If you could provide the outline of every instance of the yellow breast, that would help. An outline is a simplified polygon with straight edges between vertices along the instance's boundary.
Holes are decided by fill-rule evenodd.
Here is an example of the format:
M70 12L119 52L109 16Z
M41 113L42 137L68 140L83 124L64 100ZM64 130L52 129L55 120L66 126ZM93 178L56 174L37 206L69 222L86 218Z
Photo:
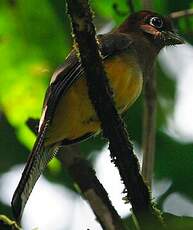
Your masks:
M61 98L58 104L48 135L47 139L46 144L51 144L55 143L64 139L73 140L81 137L88 133L95 133L100 131L100 123L95 112L88 95L86 80L83 76L82 78L73 83L73 84ZM126 110L136 99L139 95L141 91L143 82L142 77L142 73L138 64L135 57L131 56L127 54L116 56L106 59L104 63L105 68L109 81L110 85L113 89L116 106L120 113Z
M139 95L141 91L143 83L142 72L138 63L135 57L132 56L127 54L124 54L117 57L113 57L105 62L105 69L114 93L114 99L117 107L120 112L122 112L130 106L136 99Z

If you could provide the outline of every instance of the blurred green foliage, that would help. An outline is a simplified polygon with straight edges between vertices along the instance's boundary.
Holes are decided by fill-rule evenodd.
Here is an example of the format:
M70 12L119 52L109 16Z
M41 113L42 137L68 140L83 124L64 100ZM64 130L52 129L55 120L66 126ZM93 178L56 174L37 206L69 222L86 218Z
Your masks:
M13 221L8 218L4 215L0 215L0 229L3 230L21 230L21 228Z
M0 174L6 173L11 167L19 164L24 163L31 148L35 137L27 127L25 123L28 117L40 118L41 108L45 91L52 73L56 67L63 62L72 45L72 41L70 29L70 24L65 9L65 1L57 0L44 0L40 1L36 0L1 0L0 5L0 84L1 88L0 93ZM193 143L184 144L174 139L164 132L168 116L173 112L175 101L175 86L176 82L165 72L164 66L157 65L158 91L158 115L157 119L156 152L155 177L156 181L167 179L171 180L172 184L168 191L160 197L159 202L160 207L168 196L174 192L182 194L192 202L193 200ZM101 1L93 0L91 2L95 16L96 27L101 29L104 25L110 22L114 25L118 24L125 19L124 13L129 13L129 11L126 0L105 0ZM140 146L142 131L143 98L142 96L130 110L125 117L131 138ZM49 168L45 174L48 179L73 189L73 182L66 171L62 169L61 165L57 160L53 160ZM166 15L174 11L191 8L193 5L193 1L189 0L180 1L172 0L153 0L155 10ZM90 161L94 162L97 152L101 150L106 141L99 136L90 139L81 144L81 148L85 157L89 157ZM176 24L180 32L189 42L193 42L191 34L193 30L193 17L186 19L180 19ZM10 209L6 206L0 203L0 213L10 214ZM141 10L141 0L135 1L135 10ZM184 220L176 219L172 218L173 227L175 220L178 224ZM187 224L193 226L192 219L186 219ZM115 3L118 11L113 8ZM163 100L168 103L162 103Z

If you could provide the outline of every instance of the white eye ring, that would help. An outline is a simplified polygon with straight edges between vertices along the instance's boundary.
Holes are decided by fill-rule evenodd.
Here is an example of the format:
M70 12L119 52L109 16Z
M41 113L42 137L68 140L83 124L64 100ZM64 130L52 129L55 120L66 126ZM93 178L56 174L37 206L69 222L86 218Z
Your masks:
M157 17L152 17L149 22L149 24L159 29L163 27L163 20L161 18Z

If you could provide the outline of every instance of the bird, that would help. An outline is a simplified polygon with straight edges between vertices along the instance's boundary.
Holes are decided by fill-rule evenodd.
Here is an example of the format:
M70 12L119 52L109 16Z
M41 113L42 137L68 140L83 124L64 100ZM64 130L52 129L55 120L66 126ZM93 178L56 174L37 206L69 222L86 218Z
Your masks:
M15 191L11 202L14 218L20 222L25 206L36 182L46 167L49 162L57 153L61 146L73 144L85 140L91 136L101 132L100 120L97 116L89 97L85 74L76 48L72 50L63 63L53 74L45 95L43 106L37 137L34 145L25 167L18 185ZM175 31L169 18L148 10L143 10L132 14L118 27L106 34L100 34L96 37L108 81L113 93L113 97L117 111L121 114L127 110L136 100L141 93L143 85L147 80L148 76L148 72L153 66L159 51L166 46L176 45L184 43L183 39L179 37Z

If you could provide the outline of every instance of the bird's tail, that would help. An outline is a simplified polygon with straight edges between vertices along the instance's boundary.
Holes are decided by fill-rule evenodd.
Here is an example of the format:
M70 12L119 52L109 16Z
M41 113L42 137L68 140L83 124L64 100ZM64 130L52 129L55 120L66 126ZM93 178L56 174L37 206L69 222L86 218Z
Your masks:
M50 160L54 157L57 152L59 147L57 145L50 147L44 147L44 132L41 132L38 136L35 143L32 151L30 155L21 177L20 181L14 193L11 204L12 204L13 214L15 218L18 222L19 223L22 216L23 210L36 182L47 165Z

